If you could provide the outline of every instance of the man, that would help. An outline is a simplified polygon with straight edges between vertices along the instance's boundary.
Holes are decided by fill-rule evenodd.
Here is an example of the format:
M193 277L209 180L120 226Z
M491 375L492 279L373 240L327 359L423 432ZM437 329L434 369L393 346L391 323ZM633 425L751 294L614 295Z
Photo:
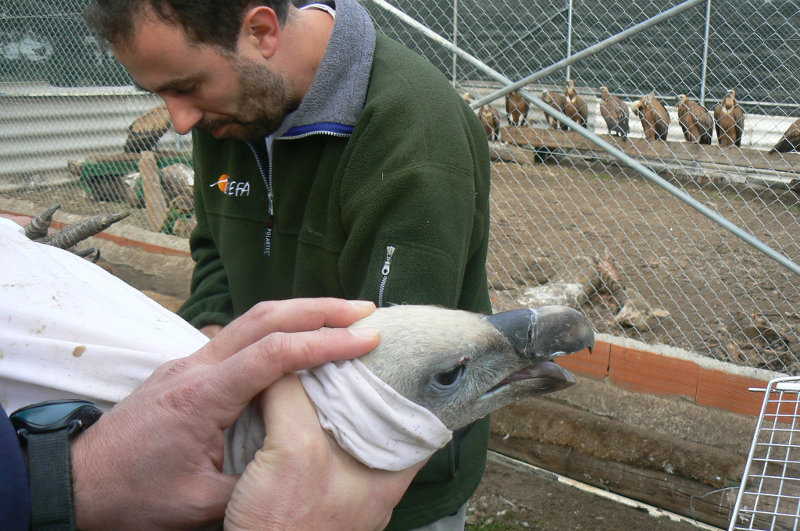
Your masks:
M403 303L432 304L490 313L485 267L488 238L489 157L486 137L476 116L433 65L375 31L367 12L354 0L296 7L287 0L166 2L97 0L86 18L141 87L164 98L178 133L194 132L195 210L198 224L190 239L195 266L191 294L179 314L210 336L258 301L314 296L332 296L376 301L379 306ZM463 528L465 504L480 481L485 462L489 423L487 418L455 435L453 442L433 457L396 509L389 528L411 529L450 517L450 528Z

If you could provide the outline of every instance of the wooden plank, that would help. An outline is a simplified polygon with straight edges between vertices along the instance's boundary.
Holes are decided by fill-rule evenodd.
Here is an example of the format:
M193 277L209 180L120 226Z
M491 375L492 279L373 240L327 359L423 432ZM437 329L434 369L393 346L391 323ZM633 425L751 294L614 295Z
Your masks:
M142 180L148 219L151 230L158 232L161 231L168 214L168 209L161 185L156 159L154 153L149 151L143 151L141 155L139 166L140 175Z
M739 481L744 467L745 457L714 447L685 440L681 438L631 425L561 404L546 398L531 398L505 407L492 414L492 430L515 437L573 447L579 451L641 468L649 468L698 481L715 488L725 486L730 481Z
M748 148L738 148L734 146L704 145L670 141L652 141L636 138L621 139L605 134L600 137L633 158L658 159L663 161L676 160L697 163L712 164L791 173L800 175L800 153L792 153L770 154L766 151ZM502 127L501 138L509 143L530 148L571 149L582 151L602 151L602 149L576 132L532 127Z
M490 449L587 484L721 528L726 528L730 519L736 492L732 490L732 497L725 491L717 491L705 484L682 477L635 467L625 464L588 455L569 447L511 437L505 437L493 434L490 439Z

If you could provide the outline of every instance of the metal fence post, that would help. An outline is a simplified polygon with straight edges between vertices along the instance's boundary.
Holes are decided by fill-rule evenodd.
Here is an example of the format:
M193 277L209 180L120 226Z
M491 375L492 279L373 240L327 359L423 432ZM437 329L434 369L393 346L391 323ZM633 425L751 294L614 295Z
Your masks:
M699 97L700 104L705 106L706 77L707 73L707 66L709 46L710 25L711 9L711 0L708 0L706 6L703 53L702 60L702 66L701 83Z
M454 46L458 47L458 0L453 0L453 42ZM454 52L452 55L452 82L454 86L456 86L457 80L457 54Z
M566 56L567 58L571 56L572 42L572 33L573 11L573 0L569 0L568 3L567 35L567 43ZM567 65L566 70L566 80L571 79L571 65Z

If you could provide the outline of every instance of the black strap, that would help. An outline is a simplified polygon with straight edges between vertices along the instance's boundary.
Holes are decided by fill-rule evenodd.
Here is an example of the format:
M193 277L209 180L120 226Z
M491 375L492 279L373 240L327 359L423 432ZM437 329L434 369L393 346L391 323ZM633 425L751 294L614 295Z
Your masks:
M70 446L67 428L48 433L32 434L28 435L29 478L32 516L31 529L35 531L73 531L74 525L70 462Z

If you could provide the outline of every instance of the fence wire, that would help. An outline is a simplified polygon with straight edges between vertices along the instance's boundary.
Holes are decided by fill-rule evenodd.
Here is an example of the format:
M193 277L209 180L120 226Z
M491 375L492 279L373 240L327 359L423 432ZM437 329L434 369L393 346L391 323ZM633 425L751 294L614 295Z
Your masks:
M790 268L800 260L800 154L777 145L800 114L799 12L794 1L704 0L691 2L547 0L434 0L430 2L362 0L381 31L424 55L448 77L479 113L494 111L500 126L490 142L493 157L492 228L488 268L495 310L555 302L574 304L589 314L600 332L679 347L724 361L800 375L800 277ZM127 74L91 37L80 16L86 0L14 0L0 4L0 193L7 198L22 198L44 208L57 198L65 210L85 214L137 206L132 223L154 226L144 207L136 148L124 153L130 123L160 102L134 89ZM585 109L585 128L784 259L775 260L592 141L552 120L532 103L522 125L509 124L504 87L524 80L518 91L538 101L547 91L556 102L572 80ZM717 131L708 146L687 140L680 125L678 105L681 94L707 108L710 114L732 88L745 119L739 146L720 145ZM611 136L601 113L601 86L622 100L630 113L627 138ZM162 174L177 163L189 164L190 140L168 131L156 144ZM184 194L165 194L172 220L155 229L184 235L190 226ZM652 98L661 101L670 120L663 140L648 138L665 134L657 120L648 119ZM568 117L580 116L580 102L557 109ZM665 18L640 31L654 16Z

